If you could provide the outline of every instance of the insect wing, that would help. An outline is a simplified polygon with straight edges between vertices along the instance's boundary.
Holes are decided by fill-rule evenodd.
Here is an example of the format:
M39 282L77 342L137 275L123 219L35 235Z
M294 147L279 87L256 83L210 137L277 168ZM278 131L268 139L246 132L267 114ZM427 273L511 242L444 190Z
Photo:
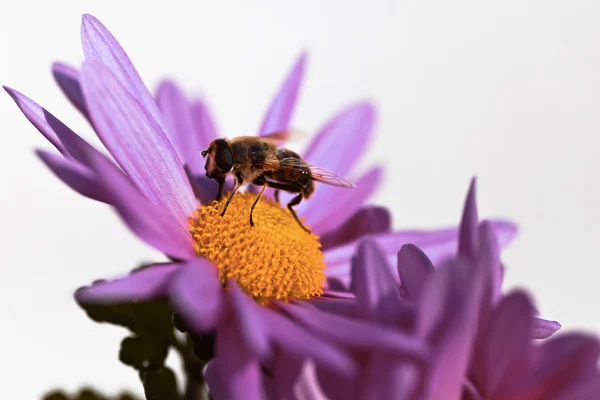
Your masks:
M356 188L356 185L349 181L331 172L316 166L308 164L302 160L297 158L286 158L281 160L279 164L280 169L288 169L301 170L308 169L313 180L323 183L335 186L349 188Z
M272 140L276 142L281 143L299 140L306 136L304 132L292 128L284 130L277 131L263 135L260 137Z

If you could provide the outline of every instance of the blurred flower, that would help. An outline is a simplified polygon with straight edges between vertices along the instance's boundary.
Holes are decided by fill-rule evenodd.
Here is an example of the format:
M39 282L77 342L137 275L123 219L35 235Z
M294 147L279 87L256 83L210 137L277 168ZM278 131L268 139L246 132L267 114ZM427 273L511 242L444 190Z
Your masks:
M340 347L361 351L374 348L412 360L422 360L428 351L421 341L388 328L298 305L261 307L252 299L305 299L323 292L323 267L329 288L346 289L350 281L350 259L361 236L370 233L388 258L395 258L400 245L411 242L421 247L434 262L452 253L457 241L457 229L389 232L389 214L384 208L361 207L377 186L381 169L375 168L356 179L359 188L352 191L322 185L311 200L298 209L315 234L321 235L324 245L321 250L317 237L300 232L292 219L273 202L264 200L257 209L257 226L253 230L246 224L250 194L237 196L222 221L214 218L217 205L210 202L216 185L204 177L197 151L218 135L203 99L189 102L172 81L161 84L156 100L148 91L128 57L111 33L93 16L84 15L81 34L85 57L81 72L63 64L54 65L55 78L67 96L88 119L115 162L94 148L50 113L16 90L5 88L25 115L62 155L38 149L37 154L56 175L81 195L112 205L129 228L145 242L177 261L149 266L120 279L104 281L79 290L75 295L79 303L114 303L168 297L192 331L217 333L217 372L227 377L227 397L260 397L260 363L276 362L281 357L309 358L338 375L353 376L358 366ZM370 136L375 118L373 106L361 102L339 113L321 129L304 154L306 160L342 175L349 174ZM301 56L275 97L264 118L259 135L288 127L304 70L305 56ZM498 220L491 224L502 244L507 244L517 232L513 224ZM286 314L294 312L311 321L312 325L296 324ZM345 296L328 289L324 296Z
M534 317L534 309L526 293L518 291L505 295L501 294L502 272L497 241L489 222L478 220L475 196L475 181L473 181L465 203L457 254L435 268L425 254L413 245L404 245L398 255L398 272L401 282L400 287L394 283L382 251L373 240L365 239L359 246L354 261L355 298L339 299L315 299L312 303L318 308L332 310L376 323L394 327L400 332L412 334L432 346L433 350L429 365L421 365L397 356L375 351L360 356L361 372L350 380L318 370L318 380L323 391L330 399L355 398L436 399L495 399L600 398L600 383L597 365L600 348L599 338L582 334L566 334L536 345L532 339L549 337L561 327L559 323Z

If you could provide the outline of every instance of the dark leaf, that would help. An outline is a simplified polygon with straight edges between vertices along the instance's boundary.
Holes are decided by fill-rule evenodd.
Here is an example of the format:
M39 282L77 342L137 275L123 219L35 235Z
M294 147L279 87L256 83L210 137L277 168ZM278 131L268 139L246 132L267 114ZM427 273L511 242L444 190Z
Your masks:
M122 342L119 357L120 361L138 370L146 368L157 368L163 365L164 361L168 354L169 344L149 336L134 336L125 338Z
M140 375L143 383L145 393L147 400L179 400L179 394L177 388L177 383L175 375L172 370L166 367L162 367L157 369L150 369L142 371Z

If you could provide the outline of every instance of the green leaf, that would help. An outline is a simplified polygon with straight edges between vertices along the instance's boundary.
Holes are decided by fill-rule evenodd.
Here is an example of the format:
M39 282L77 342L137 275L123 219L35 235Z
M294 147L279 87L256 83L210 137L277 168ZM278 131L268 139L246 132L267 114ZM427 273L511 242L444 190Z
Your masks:
M142 371L140 375L142 380L146 397L147 400L179 400L176 377L172 370L166 367L162 367L157 369L150 369Z
M128 337L122 340L119 356L120 361L138 370L146 368L157 368L162 366L168 354L169 344L149 336L134 336Z

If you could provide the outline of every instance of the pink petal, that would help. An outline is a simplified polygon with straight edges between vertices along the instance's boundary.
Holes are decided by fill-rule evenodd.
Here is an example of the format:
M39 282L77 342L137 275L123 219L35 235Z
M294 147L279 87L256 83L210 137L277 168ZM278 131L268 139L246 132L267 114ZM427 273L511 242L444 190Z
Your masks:
M36 153L46 165L58 178L80 194L92 199L103 202L108 203L110 199L103 191L100 183L96 175L92 170L73 160L44 150L37 150Z
M319 234L327 232L337 228L369 199L378 187L381 180L382 170L376 167L370 170L359 178L356 183L357 187L351 189L316 183L317 187L312 197L299 205L298 210L299 215L306 217L306 223L311 227L313 231Z
M477 256L479 248L478 241L478 233L477 231L479 222L478 217L476 198L476 180L474 177L471 182L464 206L463 215L461 219L459 230L458 255L469 257L474 260Z
M304 155L306 161L343 177L348 173L363 153L374 126L376 115L374 106L367 102L363 102L347 107L335 116L322 128L309 146Z
M112 304L128 302L139 302L162 298L166 295L166 290L170 281L174 274L182 268L180 264L174 263L168 263L166 264L155 264L133 272L126 276L112 280L102 281L93 284L89 286L78 289L75 295L77 302L84 304Z
M551 336L561 328L561 324L556 321L552 321L534 317L532 327L531 338L538 339L545 339Z
M89 120L90 118L80 84L80 74L77 69L64 63L57 62L52 65L52 73L56 81L60 88L72 104Z
M163 81L159 86L158 91L156 96L158 104L168 128L165 132L169 135L169 139L176 151L180 159L190 170L194 174L198 174L204 172L204 160L199 153L204 149L199 141L193 122L192 109L183 91L173 81Z
M101 185L101 189L107 197L107 201L114 206L128 227L147 243L166 254L179 259L186 259L195 256L190 235L186 227L145 198L127 177L108 159L90 147L82 149L85 163L96 173Z
M196 202L191 187L178 157L163 131L143 105L128 92L103 65L93 61L85 61L82 70L82 84L87 103L96 129L100 138L115 159L145 195L156 205L167 210L183 228L187 230L187 219L196 207Z
M122 47L105 26L97 19L93 16L85 13L82 18L81 37L83 49L86 60L92 60L96 62L101 63L110 71L123 87L128 92L137 100L150 116L160 127L162 131L166 131L166 127L163 122L161 114L157 105L153 97L143 82L140 76ZM94 108L88 104L89 109Z
M185 267L173 278L169 288L169 297L175 308L190 327L200 333L214 330L219 323L223 312L222 287L219 280L217 267L211 262L203 258L196 257L187 262Z
M192 115L192 120L196 138L201 149L206 149L211 141L220 137L218 130L214 121L214 118L209 108L206 100L197 98L198 99L193 99L190 106Z
M320 241L324 250L335 247L342 244L356 240L368 234L374 234L388 232L391 226L391 216L389 211L385 207L372 206L368 206L359 209L342 224L335 229L325 234L320 236Z
M304 53L301 54L279 90L272 101L270 106L263 119L259 132L259 136L287 129L298 97L305 67L307 55Z
M406 299L419 300L425 283L435 270L430 261L425 254L419 248L412 244L408 244L403 246L398 254L398 259L397 266L400 279Z

